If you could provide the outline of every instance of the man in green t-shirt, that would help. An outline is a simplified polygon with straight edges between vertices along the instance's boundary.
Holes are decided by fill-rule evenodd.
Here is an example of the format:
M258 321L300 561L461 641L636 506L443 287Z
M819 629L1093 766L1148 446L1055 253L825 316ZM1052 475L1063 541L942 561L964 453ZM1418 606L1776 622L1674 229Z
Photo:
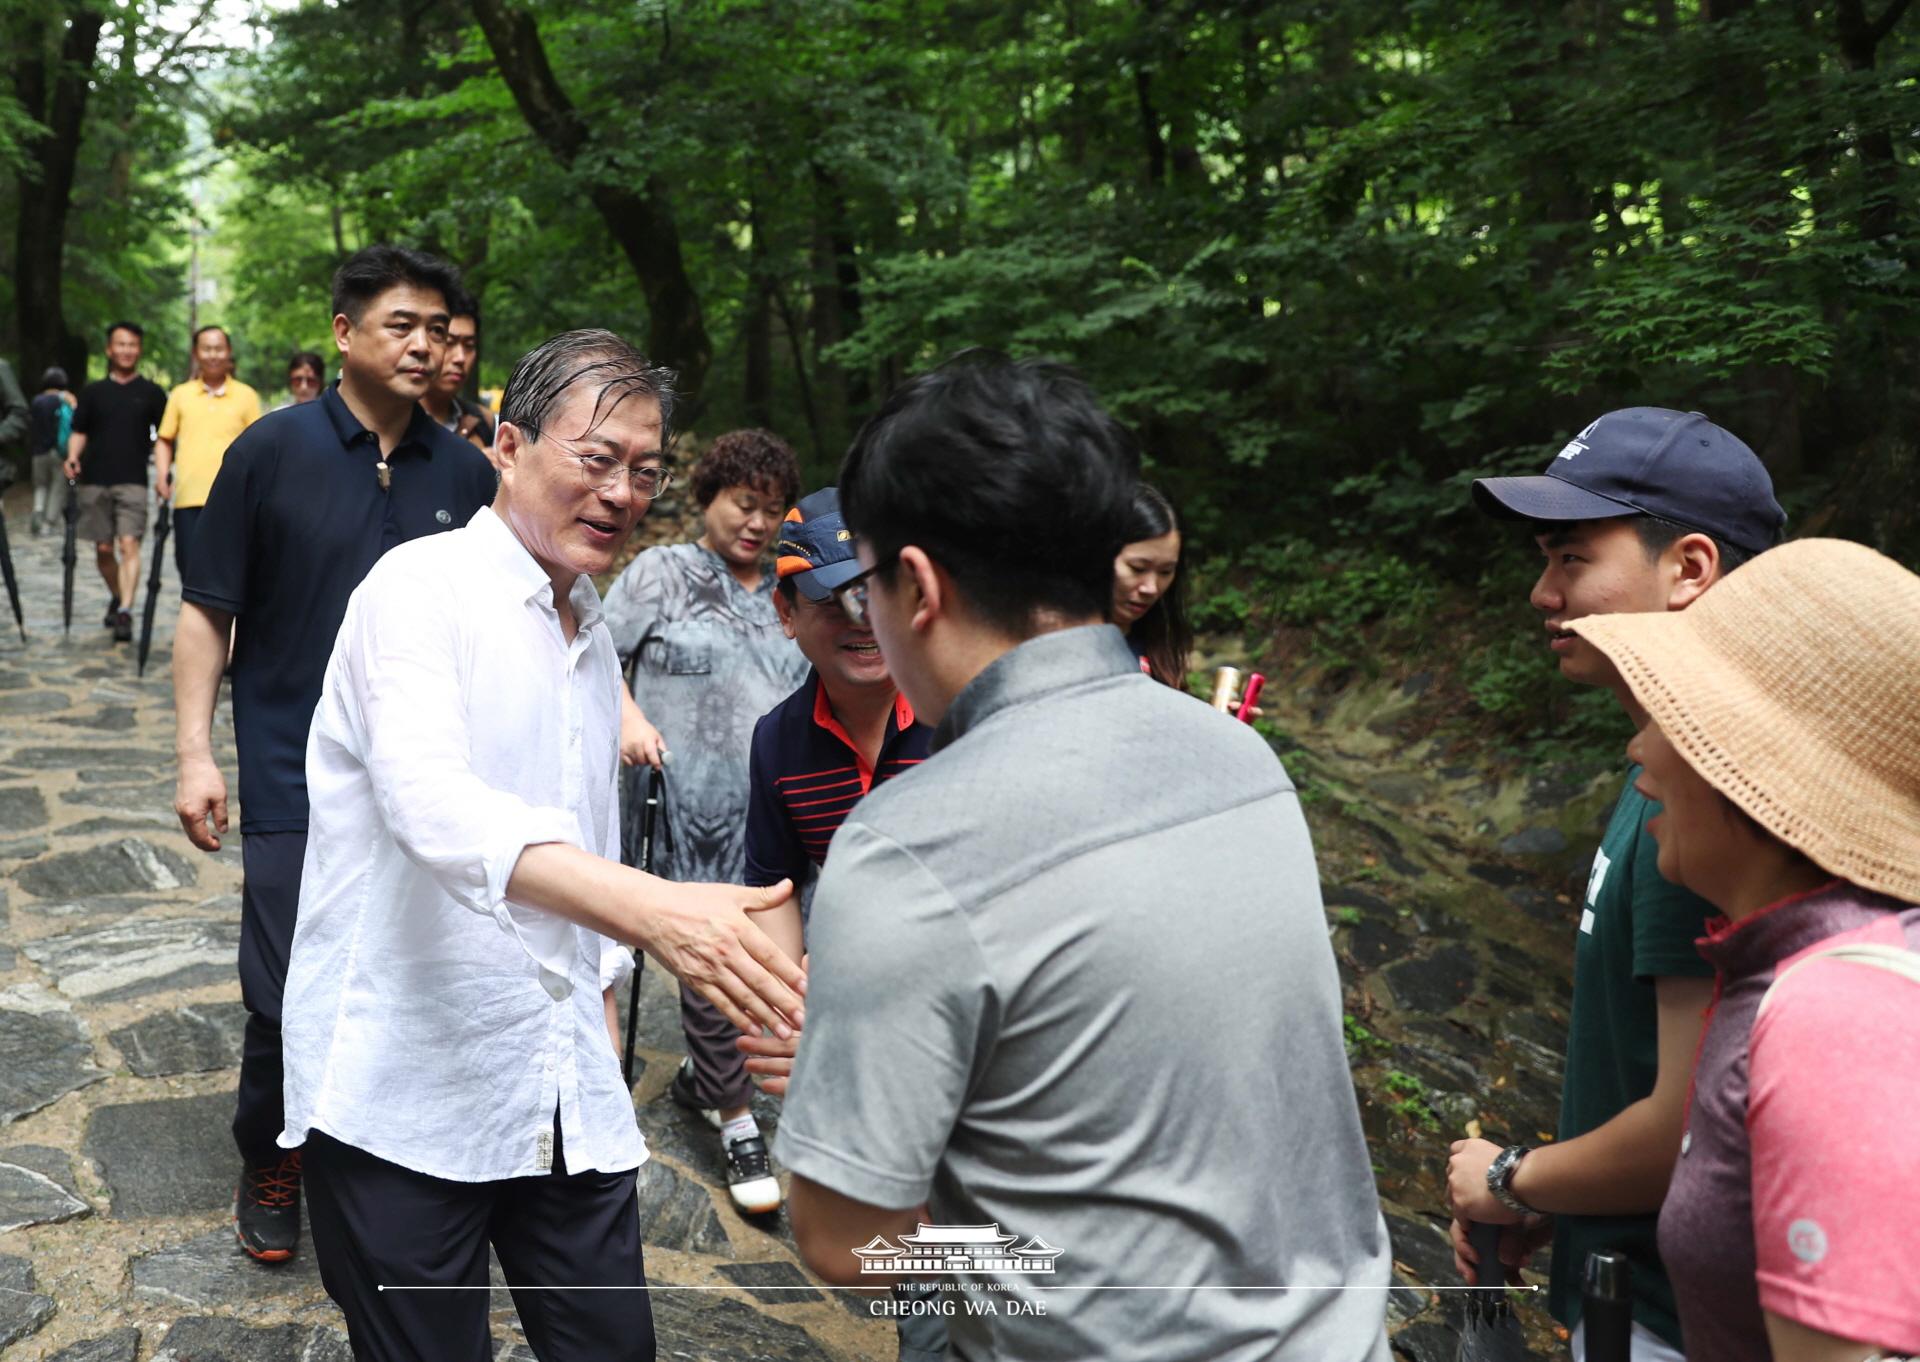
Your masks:
M1587 1254L1601 1249L1625 1253L1633 1262L1633 1362L1675 1362L1683 1357L1672 1291L1656 1251L1655 1224L1681 1142L1689 1077L1712 988L1711 969L1694 947L1714 910L1704 900L1662 878L1646 823L1660 809L1633 787L1640 768L1632 766L1588 876L1575 950L1573 1001L1558 1140L1537 1150L1476 1139L1455 1142L1447 1171L1456 1251L1467 1269L1466 1221L1503 1224L1501 1259L1512 1268L1550 1236L1553 1243L1550 1309L1571 1330L1575 1362L1585 1362L1579 1279ZM1698 413L1634 407L1601 416L1564 447L1539 477L1481 479L1473 485L1476 504L1494 517L1528 522L1546 562L1530 596L1565 677L1612 690L1639 727L1647 718L1609 661L1564 626L1588 614L1683 610L1740 563L1777 542L1785 519L1763 466L1748 446Z

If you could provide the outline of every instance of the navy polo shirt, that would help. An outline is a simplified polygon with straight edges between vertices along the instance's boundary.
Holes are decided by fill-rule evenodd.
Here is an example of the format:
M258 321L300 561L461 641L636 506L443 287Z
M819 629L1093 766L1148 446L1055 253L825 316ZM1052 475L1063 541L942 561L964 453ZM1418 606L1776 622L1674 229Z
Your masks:
M850 811L877 781L890 780L928 758L933 729L916 721L905 696L897 696L875 764L870 768L833 714L816 670L800 688L756 723L751 746L749 803L745 848L745 884L757 888L791 878L797 886L808 868L824 863L830 841Z
M243 832L305 831L309 817L304 758L311 721L349 597L383 553L406 540L464 526L479 508L492 502L497 481L493 467L475 446L437 426L417 405L404 437L389 457L390 488L378 485L378 437L359 423L339 396L336 384L316 401L270 412L235 439L227 451L198 522L183 591L184 599L237 616L231 676Z

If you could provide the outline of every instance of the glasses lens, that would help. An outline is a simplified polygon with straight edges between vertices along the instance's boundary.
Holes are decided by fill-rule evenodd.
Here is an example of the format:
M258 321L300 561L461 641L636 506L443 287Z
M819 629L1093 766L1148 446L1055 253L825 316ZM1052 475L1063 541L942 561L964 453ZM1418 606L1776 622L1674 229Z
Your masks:
M635 495L647 498L656 497L670 482L672 477L663 470L651 466L629 470L617 460L606 456L576 456L586 488L597 493L610 493L616 490L623 479L628 481Z
M857 627L867 627L867 589L865 580L861 577L833 591L833 596L850 622Z

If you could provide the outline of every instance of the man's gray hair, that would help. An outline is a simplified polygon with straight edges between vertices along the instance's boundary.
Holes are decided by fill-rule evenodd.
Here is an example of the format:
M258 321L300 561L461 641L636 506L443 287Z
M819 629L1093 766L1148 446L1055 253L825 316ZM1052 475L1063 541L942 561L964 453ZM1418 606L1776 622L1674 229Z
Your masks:
M528 352L515 365L502 396L499 419L518 428L530 440L538 440L567 392L578 383L598 389L586 431L566 433L567 438L577 438L596 429L624 401L637 395L654 399L661 409L663 442L671 425L674 373L669 369L653 365L641 351L613 332L602 329L580 329L556 335Z

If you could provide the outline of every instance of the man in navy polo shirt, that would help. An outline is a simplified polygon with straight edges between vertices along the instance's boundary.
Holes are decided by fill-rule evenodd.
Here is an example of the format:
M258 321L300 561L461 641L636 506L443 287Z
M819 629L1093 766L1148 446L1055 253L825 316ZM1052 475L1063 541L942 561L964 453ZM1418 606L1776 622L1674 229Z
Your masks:
M236 1235L251 1257L269 1263L289 1259L299 1236L300 1154L276 1147L283 1122L280 1017L308 827L305 761L308 732L349 597L383 553L404 541L462 526L495 495L496 473L476 447L437 426L418 403L442 363L457 272L436 257L378 244L349 257L333 280L334 337L342 362L341 380L317 401L272 412L232 442L209 494L186 568L173 663L178 771L175 810L191 842L215 852L228 828L228 789L211 752L210 729L232 630L232 694L242 807L243 898L239 967L248 1016L233 1131L245 1165L235 1200Z

